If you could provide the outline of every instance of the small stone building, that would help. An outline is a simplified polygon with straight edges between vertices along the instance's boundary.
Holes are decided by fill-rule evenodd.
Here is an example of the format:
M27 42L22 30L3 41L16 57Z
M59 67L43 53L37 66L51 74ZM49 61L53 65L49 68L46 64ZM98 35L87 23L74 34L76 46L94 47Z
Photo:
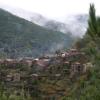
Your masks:
M19 82L20 80L20 74L19 73L15 73L13 76L13 81L15 82Z
M80 74L84 72L84 67L85 69L84 65L78 62L76 62L72 64L71 67L70 72L73 73L79 73Z

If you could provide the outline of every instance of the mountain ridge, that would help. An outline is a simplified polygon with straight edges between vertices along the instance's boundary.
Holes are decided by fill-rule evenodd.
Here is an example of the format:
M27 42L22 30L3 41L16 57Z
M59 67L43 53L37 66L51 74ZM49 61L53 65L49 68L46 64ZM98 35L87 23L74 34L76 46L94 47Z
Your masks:
M15 57L22 57L26 56L31 57L37 57L46 54L55 52L56 50L66 48L71 46L73 42L73 38L68 34L65 34L61 32L49 30L49 29L42 27L33 23L22 18L20 18L12 14L7 11L0 9L0 52L0 56L11 58Z
M87 25L88 15L86 14L70 15L66 15L62 21L60 21L48 18L42 15L37 13L33 13L28 11L23 10L23 9L11 7L1 7L7 10L8 11L9 11L15 15L19 16L27 20L37 24L41 26L55 31L55 30L60 31L66 34L66 33L70 33L74 36L82 37L85 33L87 28ZM53 28L54 27L56 28Z

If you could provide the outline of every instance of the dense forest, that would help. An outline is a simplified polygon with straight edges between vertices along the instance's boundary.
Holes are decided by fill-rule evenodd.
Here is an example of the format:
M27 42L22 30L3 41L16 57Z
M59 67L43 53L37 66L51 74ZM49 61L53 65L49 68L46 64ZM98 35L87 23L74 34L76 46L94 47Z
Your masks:
M0 66L0 70L3 75L5 75L4 71L6 71L6 73L9 73L9 71L12 73L16 72L19 73L19 72L26 77L25 81L18 82L17 84L19 86L18 84L21 84L21 86L20 89L14 87L9 89L9 86L10 86L12 86L11 84L9 85L9 82L8 81L8 88L5 88L5 83L3 80L0 84L0 100L41 100L39 99L44 100L100 100L100 17L97 17L96 14L94 4L90 4L89 15L88 23L88 27L86 33L83 38L78 40L73 46L73 47L78 51L74 51L74 49L71 51L70 50L66 53L67 57L70 53L70 51L72 56L73 51L75 52L75 54L73 58L69 58L72 57L70 56L67 60L67 62L64 58L65 55L60 53L61 52L56 52L57 57L54 57L50 59L52 63L49 64L47 70L40 70L35 69L36 67L36 65L32 65L30 70L29 66L28 68L24 65L17 65L17 67L13 68L13 70L10 69L10 70L5 67L5 65ZM65 74L62 70L67 67L68 69L72 65L70 64L74 64L74 62L77 62L77 64L85 64L87 69L86 72L82 73L74 74L72 72L71 76L67 70L63 70L65 71ZM28 75L32 75L31 74L35 76L36 80L32 80L27 77ZM79 67L78 71L81 72L81 67L83 68L83 66L78 66ZM42 80L38 75L42 76ZM38 76L38 80L37 77L37 75ZM60 64L59 62L60 59ZM60 76L61 74L61 78Z
M26 20L16 16L4 10L0 9L0 58L12 58L29 57L38 57L43 55L46 54L54 53L57 50L62 49L67 47L71 47L72 44L74 39L72 37L69 33L67 34L65 34L61 32L57 31L53 31L42 27L38 25Z

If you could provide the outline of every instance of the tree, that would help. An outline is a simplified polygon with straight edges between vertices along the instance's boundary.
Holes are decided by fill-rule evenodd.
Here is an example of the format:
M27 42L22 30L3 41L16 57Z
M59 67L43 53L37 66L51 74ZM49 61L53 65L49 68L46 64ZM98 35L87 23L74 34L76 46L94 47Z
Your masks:
M95 36L98 36L98 30L97 25L97 21L96 17L94 4L90 4L89 15L88 25L88 29L87 33L93 38L95 38Z

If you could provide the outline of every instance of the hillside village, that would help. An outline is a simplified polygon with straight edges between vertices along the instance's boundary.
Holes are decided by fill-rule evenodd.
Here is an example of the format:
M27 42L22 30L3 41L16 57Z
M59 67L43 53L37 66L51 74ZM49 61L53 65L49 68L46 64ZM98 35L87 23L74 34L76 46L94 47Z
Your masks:
M30 58L12 59L0 59L0 79L2 84L2 81L5 86L5 89L17 88L17 90L20 89L22 89L24 85L24 88L29 90L31 92L32 88L34 91L35 86L38 87L39 87L41 83L45 84L45 86L48 79L50 82L54 81L55 85L58 81L66 79L68 83L69 81L73 82L79 77L87 72L88 68L88 64L92 64L90 63L88 63L88 61L86 57L85 53L81 52L76 49L70 49L70 50L63 52L56 52L55 55L51 56L45 56L38 58L34 59ZM62 91L62 88L60 88L60 90L54 92L49 93L50 95L55 94L59 96L59 91ZM43 89L48 89L45 87L42 89L41 90L42 86L39 91L41 91L40 93L41 95L41 92L45 91L46 94L47 96L49 91L46 93L46 91L48 91ZM33 83L36 82L39 81L38 84L39 85ZM52 84L54 84L53 83L49 83ZM51 91L53 91L52 88ZM51 95L50 97L52 97ZM89 66L90 68L90 65ZM92 65L91 66L92 68ZM63 95L63 92L62 93Z
M51 64L52 66L56 65L56 66L58 65L59 67L57 68L56 69L60 70L60 69L67 71L67 70L71 72L86 72L85 64L87 63L86 55L82 52L77 51L77 49L70 49L69 51L65 52L60 52L54 55L55 56L48 57L50 56L45 56L38 58L35 59L26 57L27 58L13 59L0 59L0 66L3 67L1 66L6 66L6 68L11 69L16 69L20 66L26 66L28 70L29 68L29 71L32 67L33 70L37 70L37 74L40 70L40 72L50 70L52 69ZM64 66L65 64L65 68L62 69L63 68L59 68L62 66Z

